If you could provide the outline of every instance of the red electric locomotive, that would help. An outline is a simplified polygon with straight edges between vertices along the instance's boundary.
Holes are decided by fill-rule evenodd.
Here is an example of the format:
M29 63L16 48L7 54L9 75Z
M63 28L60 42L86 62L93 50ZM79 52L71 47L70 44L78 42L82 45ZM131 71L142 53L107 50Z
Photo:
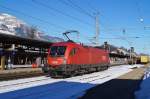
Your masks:
M109 57L109 55L107 51L100 49L92 47L83 46L82 44L78 44L73 42L61 42L59 43L55 43L50 47L47 58L47 64L43 67L43 71L49 73L51 77L56 77L60 76L65 77L88 73L96 71L106 70L110 64Z

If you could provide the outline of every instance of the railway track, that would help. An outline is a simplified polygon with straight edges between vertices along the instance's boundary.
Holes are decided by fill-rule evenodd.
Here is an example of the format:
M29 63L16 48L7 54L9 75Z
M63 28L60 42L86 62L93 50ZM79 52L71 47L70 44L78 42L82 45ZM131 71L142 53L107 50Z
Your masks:
M39 76L46 75L40 71L33 71L27 72L29 71L25 71L23 72L15 72L11 73L10 71L10 73L6 73L2 74L1 72L0 77L0 81L10 80L23 78L27 78Z
M62 91L72 90L70 89L75 88L81 88L82 90L83 91L90 88L91 87L95 86L95 84L97 84L102 83L120 75L121 74L125 73L129 71L129 69L123 68L119 66L120 67L116 66L118 67L113 67L107 70L101 72L97 72L89 74L86 74L81 76L77 76L69 78L63 79L55 79L48 77L43 76L39 77L28 78L15 80L9 81L2 81L0 85L0 93L10 92L11 91L20 90L26 88L37 87L41 87L42 89L43 90L36 91L31 92L30 95L27 93L24 95L21 96L24 97L28 98L30 96L40 97L49 94L49 90L52 94L58 93L58 92L62 93ZM45 88L44 88L45 86L49 86ZM119 71L120 69L120 73ZM16 97L17 99L17 96Z
M109 75L104 76L100 75L97 75L89 76L90 74L84 76L82 76L84 77L80 76L72 78L62 79L55 79L48 77L44 77L44 76L39 79L38 78L36 79L26 80L22 82L19 82L19 79L17 82L19 83L15 83L15 82L11 84L8 84L8 83L0 85L0 89L10 87L14 86L13 87L17 86L15 87L20 86L26 84L36 83L41 82L50 81L48 82L53 83L59 81L78 81L76 82L80 81L79 82L83 81L84 83L88 83L96 80L105 78L111 76ZM103 77L100 77L101 76Z
M33 71L27 72L29 71L22 71L24 72L20 72L6 73L3 74L2 72L0 75L0 81L14 80L15 79L27 78L40 76L44 76L45 74L45 76L47 75L42 72L43 71ZM119 66L117 65L112 65L115 66ZM57 78L61 78L63 77L59 77Z
M32 85L30 84L41 82L49 81L51 83L51 87L50 87L46 89L42 90L27 94L22 95L21 97L23 97L30 98L30 96L35 97L44 97L44 96L49 94L49 90L53 91L54 92L60 92L64 90L65 89L77 87L83 86L79 83L72 83L68 84L70 83L66 83L64 82L69 81L72 79L68 78L70 79L62 79L58 80L58 79L47 78L43 78L41 79L29 81L18 83L12 84L8 84L0 86L0 89L5 89L9 87L10 89L14 89L12 88L22 86L29 84ZM79 79L80 83L84 78L84 83L88 83L98 80L103 79L109 76L97 77L99 76L85 77L83 75L82 79L78 78L73 78L72 80L76 80L78 82ZM17 97L13 97L16 98L17 98L21 96L15 96Z
M120 76L133 70L131 68L130 66L121 65L123 66L118 66L112 67L107 70L99 72L94 72L94 73L77 76L69 78L61 79L54 79L50 77L43 76L39 77L28 78L15 80L9 81L2 81L0 84L0 96L1 98L10 99L42 99L40 98L49 99L75 99L79 97L80 95L85 93L88 89L93 87L99 84L101 84L105 82Z
M22 74L17 74L9 75L11 74L7 75L0 75L0 81L11 80L15 79L26 78L40 76L45 75L42 73L35 73L37 74L29 73L20 73Z
M14 86L23 85L24 84L36 82L48 80L50 78L42 78L44 79L39 79L35 80L27 81L16 83L10 84L0 85L0 88L2 88Z

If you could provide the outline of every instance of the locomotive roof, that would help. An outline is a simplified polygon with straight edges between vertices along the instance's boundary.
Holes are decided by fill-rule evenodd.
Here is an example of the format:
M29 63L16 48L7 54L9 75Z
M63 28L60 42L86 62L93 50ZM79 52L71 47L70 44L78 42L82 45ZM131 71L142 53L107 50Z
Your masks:
M54 43L53 46L68 46L69 45L81 47L88 49L90 48L95 49L101 50L104 51L103 49L99 49L91 46L84 46L83 44L79 44L74 42L57 42L59 43Z
M77 43L71 42L60 42L52 44L55 46L61 46L74 45L79 45Z

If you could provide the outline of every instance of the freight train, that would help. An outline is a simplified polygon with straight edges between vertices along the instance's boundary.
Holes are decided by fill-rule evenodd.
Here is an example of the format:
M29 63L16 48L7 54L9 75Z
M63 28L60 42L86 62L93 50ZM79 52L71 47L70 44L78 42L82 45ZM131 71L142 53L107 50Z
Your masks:
M68 77L92 72L106 70L110 65L110 63L109 54L107 50L100 49L92 47L87 46L83 46L83 44L78 44L70 41L68 42L61 42L52 44L48 52L47 60L47 64L42 68L43 72L47 73L52 77Z
M146 64L150 62L150 59L148 55L142 55L144 56L140 56L140 60L141 64Z

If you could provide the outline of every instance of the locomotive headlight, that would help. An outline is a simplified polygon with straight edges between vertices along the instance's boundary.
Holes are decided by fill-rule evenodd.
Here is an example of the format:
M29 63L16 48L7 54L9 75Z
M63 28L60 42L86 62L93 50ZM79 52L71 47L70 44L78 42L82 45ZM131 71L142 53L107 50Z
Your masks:
M63 58L63 64L66 64L66 58Z
M53 64L58 64L58 61L52 61Z

